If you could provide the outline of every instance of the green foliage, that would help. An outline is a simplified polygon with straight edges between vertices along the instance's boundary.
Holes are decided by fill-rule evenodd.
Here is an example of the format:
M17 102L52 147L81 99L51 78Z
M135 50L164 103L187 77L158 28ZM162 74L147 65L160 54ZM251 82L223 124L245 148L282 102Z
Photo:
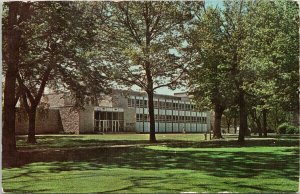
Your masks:
M204 11L196 14L197 18L194 29L189 34L188 39L191 53L193 51L198 54L192 55L197 59L191 73L190 79L191 89L195 94L196 100L200 106L205 106L208 108L214 101L221 102L230 107L236 102L237 92L242 90L246 95L246 99L249 112L253 111L258 115L264 110L268 110L267 119L272 128L276 129L279 123L286 121L286 114L294 109L298 110L299 104L298 90L299 82L298 70L299 40L299 29L298 6L296 2L290 1L225 1L223 9L209 7ZM259 122L258 118L255 119Z
M288 134L299 134L299 127L296 127L291 125L287 127L286 132Z
M281 134L286 134L287 128L290 126L289 123L283 123L279 125L277 129L278 133Z
M297 127L293 126L288 123L283 123L279 125L277 129L278 133L281 134L298 134L299 132L299 127Z
M187 37L188 43L188 47L187 52L190 52L193 57L192 65L189 67L190 73L190 86L189 90L193 94L198 105L204 109L209 109L217 103L225 107L233 103L234 98L236 91L233 86L234 84L233 80L228 71L228 63L226 63L227 56L226 53L227 48L226 45L226 36L225 32L221 30L224 21L222 17L222 12L218 9L209 8L206 10L201 10L196 13L197 18L194 22L193 27L190 31Z
M187 28L188 24L191 19L191 10L190 6L194 7L200 3L196 2L188 3L182 2L111 2L107 4L107 13L111 16L106 21L104 25L99 25L97 29L98 34L98 38L97 42L104 48L98 54L102 60L98 62L104 64L109 68L108 75L119 84L130 87L134 85L144 90L151 91L164 86L169 87L174 89L183 77L184 70L187 65L181 57L180 48L184 43L182 36L182 29Z

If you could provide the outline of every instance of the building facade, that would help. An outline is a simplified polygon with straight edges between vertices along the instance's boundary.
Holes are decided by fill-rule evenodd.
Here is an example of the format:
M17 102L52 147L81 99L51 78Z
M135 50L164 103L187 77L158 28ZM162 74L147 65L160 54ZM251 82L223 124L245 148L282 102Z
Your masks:
M61 94L48 94L45 98L51 109L59 109L63 128L64 131L76 133L117 133L126 132L149 133L149 126L150 126L148 110L148 101L147 94L144 92L113 90L110 95L103 95L100 100L93 100L93 98L85 98L85 105L83 110L73 110L73 106L75 101L73 97L69 93ZM208 113L197 111L195 106L190 98L185 93L178 93L173 96L169 95L154 94L155 129L157 133L204 133L209 131L210 124Z

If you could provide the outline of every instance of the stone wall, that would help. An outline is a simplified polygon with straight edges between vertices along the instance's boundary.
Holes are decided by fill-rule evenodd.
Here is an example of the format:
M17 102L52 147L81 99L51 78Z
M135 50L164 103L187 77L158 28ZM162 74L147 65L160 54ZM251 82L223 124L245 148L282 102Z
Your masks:
M36 134L59 133L63 130L61 123L61 120L59 112L59 110L55 109L50 109L42 113L38 111L37 113L36 120ZM25 112L20 112L17 114L16 121L16 134L19 135L23 135L28 134L28 127L29 123L28 122L28 118Z
M60 94L50 94L44 95L42 99L40 100L43 102L48 103L50 107L63 107L65 105L64 94L62 93Z
M61 107L63 108L59 108L61 119L64 133L72 133L79 134L79 112L75 110L72 109L72 107Z

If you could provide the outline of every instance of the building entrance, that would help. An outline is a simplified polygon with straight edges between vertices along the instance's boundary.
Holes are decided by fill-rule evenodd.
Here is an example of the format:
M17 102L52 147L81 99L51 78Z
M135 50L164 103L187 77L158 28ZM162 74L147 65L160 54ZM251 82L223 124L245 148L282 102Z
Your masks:
M94 114L94 130L95 132L110 133L114 133L123 132L124 130L124 112L120 112L112 110L103 110L99 111L95 111Z

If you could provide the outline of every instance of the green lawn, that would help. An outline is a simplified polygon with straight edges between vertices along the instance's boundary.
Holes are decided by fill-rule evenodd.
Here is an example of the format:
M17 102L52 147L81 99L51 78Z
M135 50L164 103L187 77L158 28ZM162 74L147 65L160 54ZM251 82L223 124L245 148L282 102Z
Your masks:
M235 136L226 136L224 140L204 141L204 134L157 134L158 145L148 144L148 135L142 134L120 134L118 135L52 135L38 136L38 144L30 146L25 143L25 137L18 137L18 145L20 153L20 163L18 168L3 169L3 183L4 191L17 192L53 192L57 193L66 192L70 193L95 192L135 193L198 192L296 192L298 188L299 168L298 151L298 136L289 136L262 138L253 137L248 139L243 147L234 142Z

